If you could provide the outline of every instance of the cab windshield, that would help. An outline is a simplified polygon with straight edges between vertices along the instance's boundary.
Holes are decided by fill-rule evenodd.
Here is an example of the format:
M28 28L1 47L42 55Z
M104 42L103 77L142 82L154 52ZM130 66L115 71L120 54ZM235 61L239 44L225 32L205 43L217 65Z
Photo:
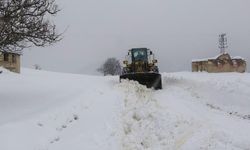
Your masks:
M134 61L146 61L147 59L147 54L146 50L139 49L137 50L133 50L133 57Z

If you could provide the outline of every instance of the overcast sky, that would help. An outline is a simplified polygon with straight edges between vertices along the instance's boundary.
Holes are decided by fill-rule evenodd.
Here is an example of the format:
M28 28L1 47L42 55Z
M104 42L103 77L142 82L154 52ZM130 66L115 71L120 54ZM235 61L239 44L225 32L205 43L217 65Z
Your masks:
M146 47L151 49L156 54L161 72L186 71L191 71L191 59L211 57L219 54L218 43L218 35L221 33L227 33L229 47L227 51L233 56L242 56L250 63L250 0L104 0L56 0L62 10L56 17L51 19L58 25L58 30L62 32L67 28L62 41L50 47L42 48L31 48L24 51L22 58L22 66L32 68L34 64L39 64L45 70L64 72L77 73L95 74L96 69L109 57L115 57L122 61L127 53L127 50L136 47ZM248 71L250 70L249 64Z

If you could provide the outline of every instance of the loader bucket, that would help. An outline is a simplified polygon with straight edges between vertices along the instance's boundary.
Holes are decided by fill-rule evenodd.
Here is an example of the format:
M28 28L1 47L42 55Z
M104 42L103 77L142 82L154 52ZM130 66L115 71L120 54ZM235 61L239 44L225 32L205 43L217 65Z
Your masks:
M149 88L153 88L157 90L158 89L162 89L162 86L161 75L157 73L132 73L128 74L124 74L120 76L120 82L122 78L123 79L127 79L131 80L138 81L140 84L148 86L146 87Z

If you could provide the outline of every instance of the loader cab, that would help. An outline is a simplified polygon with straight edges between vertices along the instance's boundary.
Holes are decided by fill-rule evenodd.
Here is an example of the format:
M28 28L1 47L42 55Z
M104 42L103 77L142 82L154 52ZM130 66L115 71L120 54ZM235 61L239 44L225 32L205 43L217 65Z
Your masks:
M133 62L142 61L147 62L148 60L148 49L146 48L134 48L136 49L131 49L132 59Z

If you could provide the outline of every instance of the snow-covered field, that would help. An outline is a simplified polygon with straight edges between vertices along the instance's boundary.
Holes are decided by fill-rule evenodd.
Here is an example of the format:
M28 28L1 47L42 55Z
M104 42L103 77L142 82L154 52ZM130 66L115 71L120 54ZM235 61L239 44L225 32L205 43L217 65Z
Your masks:
M4 72L0 74L0 150L121 150L196 150L200 149L223 150L250 150L250 74L228 73L216 74L183 72L173 73L163 73L163 90L155 91L144 87L133 81L125 81L119 83L118 77L103 77L69 74L23 69L21 74L15 74L0 68Z

